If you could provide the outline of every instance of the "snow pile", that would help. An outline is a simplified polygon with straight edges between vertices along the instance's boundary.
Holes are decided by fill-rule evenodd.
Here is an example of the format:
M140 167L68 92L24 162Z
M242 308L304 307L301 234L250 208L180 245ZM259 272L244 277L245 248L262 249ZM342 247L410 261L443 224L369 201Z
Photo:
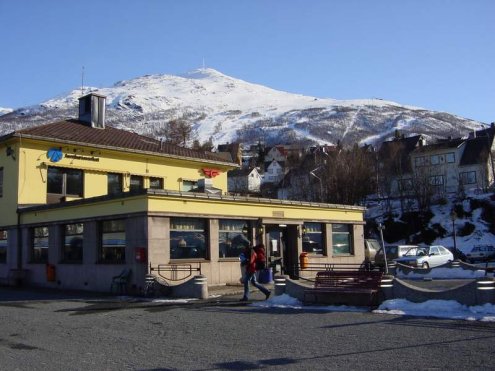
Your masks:
M495 305L491 304L486 304L479 306L470 306L463 305L455 301L441 300L431 300L421 303L414 303L404 299L394 299L383 302L373 313L382 314L402 315L466 320L477 321L495 322ZM368 312L367 308L354 307L348 306L305 306L298 300L286 294L275 296L265 301L256 302L251 304L252 307L261 308L283 308L297 310L328 312Z

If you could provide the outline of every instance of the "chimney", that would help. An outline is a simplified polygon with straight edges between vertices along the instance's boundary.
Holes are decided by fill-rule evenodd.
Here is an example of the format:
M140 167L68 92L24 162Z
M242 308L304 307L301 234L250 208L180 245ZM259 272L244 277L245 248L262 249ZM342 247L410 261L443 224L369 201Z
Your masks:
M79 121L84 123L93 128L98 128L105 129L105 104L106 98L105 96L93 93L87 95L79 98Z

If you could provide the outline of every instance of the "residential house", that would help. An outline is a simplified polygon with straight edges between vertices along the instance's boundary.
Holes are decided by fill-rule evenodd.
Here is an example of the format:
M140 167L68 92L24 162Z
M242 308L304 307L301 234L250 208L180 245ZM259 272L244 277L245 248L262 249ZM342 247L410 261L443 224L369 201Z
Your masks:
M259 194L260 190L261 182L262 177L257 168L247 169L238 169L232 170L228 172L228 192L238 194Z

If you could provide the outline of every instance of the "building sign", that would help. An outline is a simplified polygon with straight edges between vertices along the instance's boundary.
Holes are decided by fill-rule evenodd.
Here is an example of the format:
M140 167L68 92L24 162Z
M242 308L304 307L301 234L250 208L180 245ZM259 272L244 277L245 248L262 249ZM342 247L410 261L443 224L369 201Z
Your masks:
M220 170L208 168L203 168L202 170L205 176L212 178L213 178L219 175L221 172Z
M50 148L47 153L47 156L51 162L58 162L63 158L63 154L61 149L59 148Z
M73 159L82 160L88 161L99 162L99 158L94 156L86 156L74 154L66 154L65 157L69 159Z

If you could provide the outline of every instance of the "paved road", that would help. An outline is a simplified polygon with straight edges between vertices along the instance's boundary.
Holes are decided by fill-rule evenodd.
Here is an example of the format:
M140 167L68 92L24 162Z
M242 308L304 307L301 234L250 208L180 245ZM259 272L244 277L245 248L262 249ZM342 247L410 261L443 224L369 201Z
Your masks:
M187 304L154 304L109 297L82 295L78 293L61 294L50 292L17 292L0 287L0 370L241 370L258 369L291 370L407 370L429 369L491 370L495 348L495 323L444 320L363 313L338 312L334 313L284 309L261 309L240 304L236 295L208 301L198 301ZM258 293L252 299L261 299Z

